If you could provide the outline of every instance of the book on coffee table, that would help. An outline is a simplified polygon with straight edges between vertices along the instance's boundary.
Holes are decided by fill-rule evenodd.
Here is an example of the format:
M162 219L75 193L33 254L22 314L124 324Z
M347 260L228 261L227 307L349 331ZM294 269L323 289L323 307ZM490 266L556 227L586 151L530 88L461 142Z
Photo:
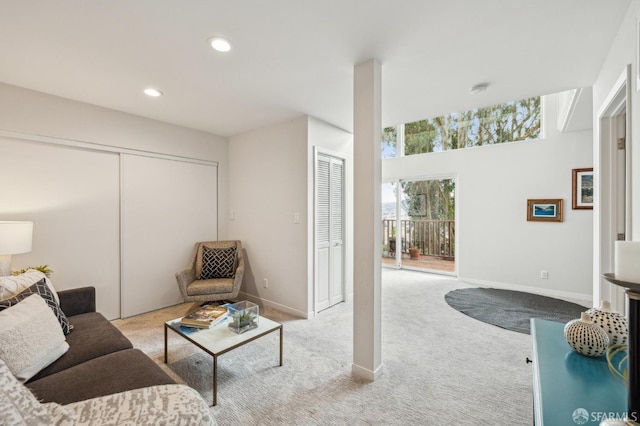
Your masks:
M224 320L228 315L228 311L226 307L215 305L203 305L193 312L182 318L180 324L182 326L198 328L209 328Z

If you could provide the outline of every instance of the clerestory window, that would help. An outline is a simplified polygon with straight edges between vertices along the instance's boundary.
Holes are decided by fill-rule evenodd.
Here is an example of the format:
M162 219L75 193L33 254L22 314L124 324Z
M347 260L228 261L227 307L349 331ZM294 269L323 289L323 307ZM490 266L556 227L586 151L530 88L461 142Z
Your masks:
M537 139L541 138L541 108L540 97L533 97L527 99L466 111L404 124L399 126L384 128L382 136L382 158L389 158L404 155L411 155L518 141ZM398 133L403 137L403 143L398 143Z

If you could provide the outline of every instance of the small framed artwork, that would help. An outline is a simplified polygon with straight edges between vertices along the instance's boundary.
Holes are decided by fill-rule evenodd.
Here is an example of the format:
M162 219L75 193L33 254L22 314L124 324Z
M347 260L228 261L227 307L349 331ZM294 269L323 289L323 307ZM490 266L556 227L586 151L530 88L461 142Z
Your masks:
M563 199L527 199L527 221L561 222L563 221Z
M593 184L593 168L572 169L572 209L593 209L593 193L594 189Z

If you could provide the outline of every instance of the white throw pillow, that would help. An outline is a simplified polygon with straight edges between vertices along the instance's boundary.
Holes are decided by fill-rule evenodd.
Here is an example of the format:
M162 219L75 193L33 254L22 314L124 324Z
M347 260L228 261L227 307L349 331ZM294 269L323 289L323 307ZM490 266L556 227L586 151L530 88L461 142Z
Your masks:
M25 273L14 276L6 276L0 277L0 300L8 299L22 292L22 291L43 279L44 279L53 294L56 301L59 305L59 298L53 285L49 278L43 273L37 270L29 269Z
M38 294L33 294L20 302L0 312L0 359L4 360L8 367L18 380L26 381L67 352L69 347L56 316L44 300Z

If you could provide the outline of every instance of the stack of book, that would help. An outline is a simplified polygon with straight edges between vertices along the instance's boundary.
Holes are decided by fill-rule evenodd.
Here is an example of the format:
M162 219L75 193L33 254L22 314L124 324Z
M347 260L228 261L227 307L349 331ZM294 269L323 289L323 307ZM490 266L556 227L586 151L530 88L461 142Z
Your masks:
M212 305L203 305L193 312L182 318L180 325L182 326L196 328L209 328L223 321L228 315L228 309L222 306Z

